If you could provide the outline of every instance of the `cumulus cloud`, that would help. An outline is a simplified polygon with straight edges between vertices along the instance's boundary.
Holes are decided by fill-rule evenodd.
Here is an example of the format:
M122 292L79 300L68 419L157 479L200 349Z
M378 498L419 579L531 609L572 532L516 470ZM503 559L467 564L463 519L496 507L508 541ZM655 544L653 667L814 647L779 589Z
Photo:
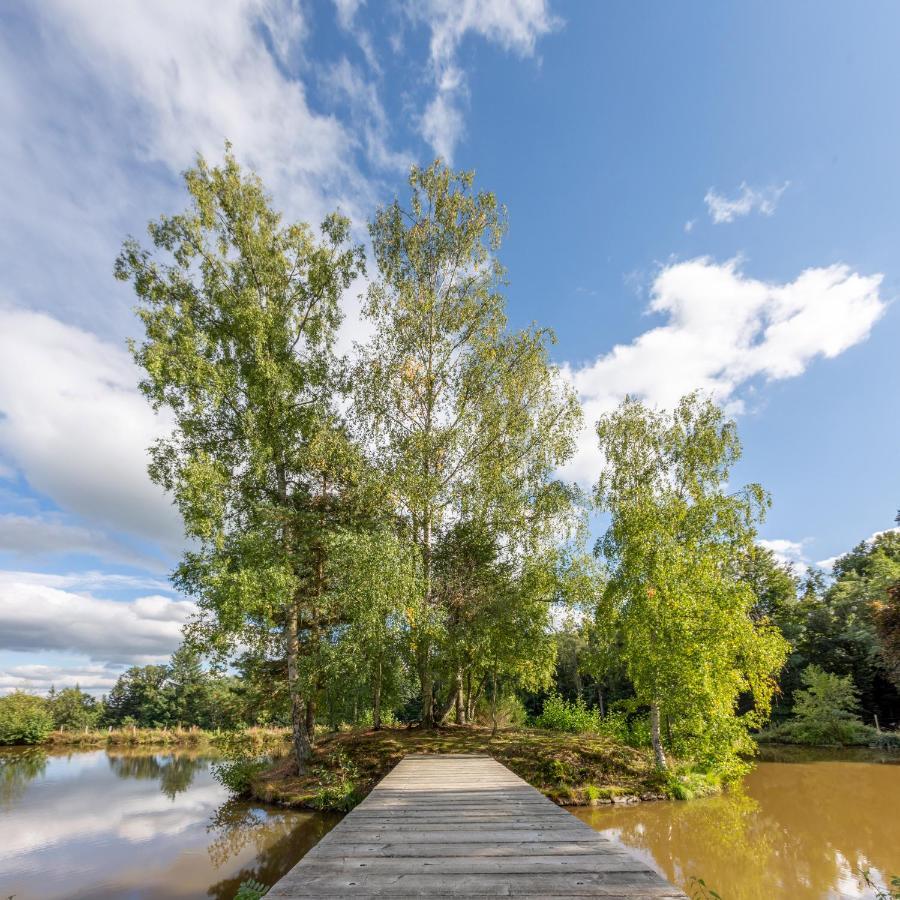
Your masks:
M464 134L463 106L468 96L468 80L456 60L459 46L468 33L477 35L523 57L532 57L538 39L560 26L560 20L551 13L547 0L513 0L501 3L483 3L478 0L430 0L409 6L412 17L426 22L430 31L430 61L436 93L425 109L420 122L421 133L438 155L451 163L456 145Z
M799 569L805 569L808 564L804 548L809 539L804 539L800 541L794 541L786 539L760 539L757 543L762 547L772 552L777 562L782 565L789 565Z
M53 500L62 508L104 528L122 530L173 546L180 542L182 533L179 518L169 499L150 481L146 471L148 447L166 430L167 421L155 415L137 389L138 371L123 347L108 343L83 330L62 323L48 315L19 309L0 309L0 456L22 473L33 488Z
M145 664L165 661L181 642L182 628L195 610L194 603L160 595L143 596L131 601L116 601L60 589L35 579L17 579L14 573L4 573L0 585L0 649L19 652L56 651L74 653L105 664Z
M771 186L761 189L753 189L744 181L740 186L738 195L731 199L710 188L704 198L710 217L715 224L732 223L736 218L746 216L755 210L763 215L770 216L774 213L782 195L791 183L787 181L779 186Z
M563 473L587 484L597 479L600 463L593 427L598 418L630 394L662 407L673 407L682 395L699 388L736 413L743 409L739 389L755 378L777 380L800 375L816 357L832 358L868 337L871 328L887 307L879 293L882 275L863 276L842 265L806 269L793 282L769 283L745 275L736 259L722 263L703 257L664 266L653 281L648 313L664 316L665 322L584 365L563 367L584 405L586 426L576 456Z

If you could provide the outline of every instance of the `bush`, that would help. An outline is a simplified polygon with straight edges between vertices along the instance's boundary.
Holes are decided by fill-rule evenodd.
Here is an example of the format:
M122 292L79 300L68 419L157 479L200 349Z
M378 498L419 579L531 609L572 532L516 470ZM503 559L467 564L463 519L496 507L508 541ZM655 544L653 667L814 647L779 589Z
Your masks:
M313 770L313 774L321 784L310 803L316 809L346 812L353 808L361 798L356 782L359 776L358 768L346 754L338 752L331 756L326 766L318 767Z
M223 757L210 767L215 778L236 795L245 795L249 793L254 779L271 763L270 757L261 751L261 745L255 734L244 732L229 732L216 738L216 744Z
M496 710L496 717L498 728L504 728L519 727L525 724L527 716L524 706L516 696L511 695L498 700ZM493 726L493 715L490 701L482 696L476 705L473 719L475 724L486 726Z
M551 695L545 700L541 714L533 721L537 728L573 733L601 732L603 721L597 709L589 709L581 698L574 702L568 702L558 695Z
M53 720L46 699L19 691L0 699L0 744L37 744L46 740L53 728Z
M795 692L794 699L793 720L787 723L787 730L795 735L799 743L816 744L845 744L864 743L867 737L866 730L857 714L859 706L858 693L849 676L843 677L826 672L815 665L806 667L801 677L806 689Z

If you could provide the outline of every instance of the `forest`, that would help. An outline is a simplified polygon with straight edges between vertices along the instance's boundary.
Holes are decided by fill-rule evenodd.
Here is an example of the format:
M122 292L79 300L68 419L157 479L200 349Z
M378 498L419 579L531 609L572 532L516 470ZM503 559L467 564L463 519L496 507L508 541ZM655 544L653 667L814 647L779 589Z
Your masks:
M199 608L170 664L128 668L107 696L98 700L74 687L40 698L16 693L0 702L0 742L37 738L51 730L141 726L234 730L256 725L289 726L294 766L305 772L318 734L348 726L529 726L567 731L602 731L651 750L658 770L680 765L728 781L744 773L757 739L823 743L892 742L900 715L900 529L888 529L841 555L830 573L794 570L758 544L758 530L773 499L758 483L735 489L729 477L742 452L735 425L709 397L690 393L672 410L658 410L631 396L589 426L600 454L590 489L559 478L585 424L573 388L552 361L553 333L537 325L513 331L505 315L506 272L499 261L507 211L468 174L438 163L410 171L408 197L379 209L368 226L368 253L347 218L333 213L317 228L283 221L258 178L240 167L228 147L221 167L201 159L185 176L189 207L149 224L150 247L129 238L116 262L115 275L133 286L145 334L131 343L147 401L173 421L173 433L150 448L150 477L170 494L183 519L187 546L172 583ZM339 330L349 303L361 301L362 335L349 351L339 350Z

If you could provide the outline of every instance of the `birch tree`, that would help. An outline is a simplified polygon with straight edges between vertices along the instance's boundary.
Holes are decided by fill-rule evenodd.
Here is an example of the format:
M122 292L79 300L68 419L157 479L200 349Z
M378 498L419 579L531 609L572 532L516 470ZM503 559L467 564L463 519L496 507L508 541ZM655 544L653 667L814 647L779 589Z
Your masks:
M151 448L150 476L173 495L192 543L176 572L175 585L196 598L201 612L191 633L208 648L225 654L240 643L286 658L295 755L301 771L309 757L314 727L317 672L312 662L323 634L343 618L325 581L327 533L357 515L354 495L360 463L338 419L339 371L333 348L340 317L339 297L362 268L362 250L349 244L349 222L337 214L327 217L317 235L307 224L284 224L256 176L242 172L228 147L222 167L210 167L202 158L184 175L191 206L183 213L161 218L149 226L152 251L128 239L116 263L116 277L133 283L146 336L130 346L143 375L140 387L155 409L168 409L174 423L172 434Z
M740 577L741 561L752 550L757 525L770 501L762 487L753 483L736 491L729 490L728 476L741 451L735 427L712 402L693 394L685 397L673 413L656 411L630 397L598 422L597 431L606 464L594 491L599 507L610 514L610 524L599 544L609 569L603 612L621 631L624 658L639 701L649 706L652 743L658 768L667 769L666 746L703 768L731 778L742 770L739 754L753 751L747 730L764 723L788 649L786 641L766 618L753 616L756 597L751 586ZM747 711L739 710L739 699L752 698Z
M433 578L435 544L453 523L473 519L493 528L531 526L534 541L558 507L572 499L552 478L553 470L570 455L580 413L573 392L565 386L547 354L552 335L542 328L508 331L502 292L504 271L496 256L506 227L505 214L492 193L473 190L473 173L454 172L437 162L425 169L413 167L410 177L411 196L408 208L396 201L378 212L369 228L378 275L369 292L364 310L375 331L363 354L357 377L357 394L365 436L422 559L422 596L410 628L422 701L422 723L429 727L436 719L434 656L446 625L446 610L438 603Z

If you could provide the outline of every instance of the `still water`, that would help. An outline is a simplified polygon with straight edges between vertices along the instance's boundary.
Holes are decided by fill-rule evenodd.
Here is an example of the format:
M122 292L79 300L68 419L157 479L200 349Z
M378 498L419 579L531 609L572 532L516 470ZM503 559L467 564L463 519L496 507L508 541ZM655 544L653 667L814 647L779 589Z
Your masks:
M291 868L340 818L232 800L210 774L210 759L190 753L109 752L102 750L55 756L32 750L0 754L0 897L18 900L80 900L207 898L232 899L241 881L252 878L270 886Z
M887 876L900 873L900 758L861 752L840 753L782 752L780 761L762 761L745 779L742 792L687 802L655 803L576 810L575 814L596 829L622 841L670 880L692 893L691 876L700 877L726 900L821 900L825 898L876 897L875 890L860 887L858 872L868 868L875 884L884 885Z
M208 758L190 753L109 752L102 750L61 755L21 750L0 755L0 899L14 895L16 900L81 900L211 898L230 900L242 880L253 878L269 886L284 875L340 818L231 800L210 774ZM752 900L874 897L874 892L861 889L854 873L868 867L875 878L900 871L900 766L867 754L819 755L805 753L758 764L738 793L697 801L575 810L576 816L627 844L671 880L690 890L690 876L700 876L726 900Z

